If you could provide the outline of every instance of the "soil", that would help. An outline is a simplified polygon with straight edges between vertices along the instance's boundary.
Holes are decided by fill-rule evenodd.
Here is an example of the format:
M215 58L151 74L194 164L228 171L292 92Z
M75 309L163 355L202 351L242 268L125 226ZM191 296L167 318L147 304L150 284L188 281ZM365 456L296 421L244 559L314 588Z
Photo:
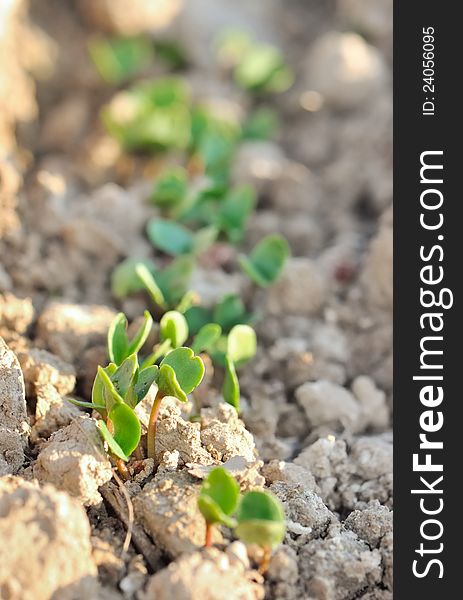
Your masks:
M12 0L0 6L0 535L9 542L0 548L0 598L11 600L113 599L212 600L387 600L392 599L392 155L391 46L392 0L213 0L138 0L129 4L104 0ZM164 260L148 242L143 229L156 210L146 199L164 159L124 154L104 130L98 112L117 90L100 79L89 58L87 44L94 35L149 33L154 39L173 40L184 48L189 64L180 74L189 81L195 97L228 104L230 110L249 111L250 97L238 91L218 66L211 49L216 33L226 26L245 27L259 40L277 45L296 74L294 86L268 101L282 122L276 141L245 141L234 160L233 181L252 184L258 192L258 204L239 250L247 251L265 234L278 231L287 237L293 253L279 282L267 290L257 290L238 269L235 250L219 246L206 256L191 280L195 290L209 305L226 293L240 292L249 310L259 313L257 357L240 372L242 416L216 393L211 370L198 394L203 404L197 421L194 406L166 397L159 416L157 456L131 463L132 481L122 484L107 457L93 416L66 401L68 395L89 401L97 365L106 363L107 327L119 309L135 322L150 304L143 294L117 301L111 294L110 273L124 257L151 258L160 266ZM215 548L203 549L204 523L196 505L198 490L210 467L222 463L236 476L242 490L267 487L282 501L288 523L284 543L274 551L265 578L257 570L261 550L236 542L229 530L215 531ZM145 428L153 393L136 408ZM167 68L156 63L149 75L163 75Z

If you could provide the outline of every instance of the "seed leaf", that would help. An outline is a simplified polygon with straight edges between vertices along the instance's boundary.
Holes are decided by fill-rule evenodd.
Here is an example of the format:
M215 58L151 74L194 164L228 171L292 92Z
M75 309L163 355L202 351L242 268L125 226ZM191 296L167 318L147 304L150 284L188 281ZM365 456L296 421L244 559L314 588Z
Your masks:
M113 271L111 277L111 286L112 294L117 298L122 298L130 294L143 290L145 286L143 282L137 273L136 268L140 264L144 266L150 273L154 272L154 266L152 261L139 259L128 258L118 265Z
M271 493L264 491L249 491L243 497L239 504L236 516L238 521L238 525L235 530L236 535L246 543L251 544L255 543L263 547L273 548L283 541L285 530L285 518L283 509L280 502Z
M218 467L210 471L203 483L198 500L198 506L207 523L211 524L220 523L228 527L235 527L237 523L231 516L236 509L239 497L240 488L235 479L222 467Z
M149 312L150 311L144 311L144 321L139 328L131 341L127 350L128 354L134 354L138 353L143 346L149 335L151 331L153 323L153 320Z
M107 340L108 346L108 351L110 360L119 366L128 354L129 344L126 331L127 329L127 318L123 312L117 314L111 323L108 332Z
M213 323L208 323L201 328L196 336L193 341L191 347L195 354L198 354L204 351L210 352L211 349L215 343L220 337L221 333L221 329L220 325Z
M106 370L99 366L98 367L98 375L103 385L103 396L108 413L111 411L114 405L124 403L123 397L121 397Z
M188 180L187 171L180 167L175 167L164 172L157 180L152 193L151 199L154 204L162 208L169 209L176 207L182 203L188 191Z
M168 267L156 273L156 280L165 300L166 305L170 306L174 306L183 298L187 291L188 286L194 266L194 259L188 255L178 257L172 261Z
M270 234L261 240L254 248L249 256L241 256L239 260L242 268L249 277L253 281L262 287L266 287L273 283L279 276L290 253L287 241L281 236L277 234Z
M183 345L187 339L189 334L188 329L188 325L184 315L177 311L167 311L160 320L160 333L162 341L169 340L171 343L172 348L177 348Z
M254 329L247 325L236 325L231 330L228 336L228 355L230 359L234 364L237 367L241 366L250 360L256 354L256 335Z
M119 396L123 399L125 398L136 372L138 368L138 362L136 354L133 354L125 359L122 363L112 375L110 375L110 379L116 390Z
M219 227L225 232L232 243L237 243L242 239L246 222L254 207L256 202L256 197L252 188L248 186L241 186L234 189L226 195L220 204L218 219Z
M194 355L194 352L190 348L180 347L167 354L162 361L160 367L160 373L158 383L159 389L163 391L165 395L174 395L182 401L186 401L186 396L192 392L201 382L204 375L204 365L200 357Z
M172 256L176 256L189 253L193 250L194 242L194 234L181 224L169 220L158 218L153 218L148 222L147 229L148 237L153 245L157 248Z
M190 333L194 335L198 333L202 327L213 321L212 311L202 306L192 306L186 311L184 315L187 321Z
M240 388L235 366L233 362L229 356L225 356L225 376L222 391L223 396L226 402L233 406L239 413L240 403Z
M104 421L99 421L98 425L103 436L112 452L124 461L128 461L129 457L139 444L141 433L140 423L134 411L125 403L115 405L108 415L114 429L114 434L111 434Z
M235 294L226 294L215 307L213 312L212 321L219 324L224 332L228 332L234 325L245 323L250 320L250 316L246 311L243 303L240 297Z
M138 403L145 397L153 383L155 383L159 376L159 369L157 365L152 365L140 370L138 374L138 378L136 383L134 385L134 391L136 399L136 403Z
M105 406L107 410L110 410L106 402L105 390L105 386L104 381L101 376L98 369L93 385L92 390L92 403L98 406ZM117 369L117 366L113 363L111 363L103 369L110 377Z
M94 402L89 402L78 400L74 398L66 398L67 401L76 406L90 409L95 410L100 413L103 417L103 419L106 415L106 407L103 405L99 405L92 403Z
M150 295L154 304L161 307L165 307L165 300L164 296L153 275L149 270L143 263L136 264L135 270L136 274Z

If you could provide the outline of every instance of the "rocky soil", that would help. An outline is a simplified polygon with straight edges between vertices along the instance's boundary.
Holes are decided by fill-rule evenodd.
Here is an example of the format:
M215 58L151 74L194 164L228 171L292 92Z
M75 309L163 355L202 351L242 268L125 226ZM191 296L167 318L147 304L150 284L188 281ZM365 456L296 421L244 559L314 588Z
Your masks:
M0 3L0 533L0 598L11 600L113 599L140 600L388 600L392 598L392 203L391 0L238 0L139 0L129 2L101 0L12 0ZM97 112L115 90L102 82L88 59L87 42L98 31L132 35L143 31L182 43L191 62L185 73L197 97L226 100L239 108L245 101L220 74L210 49L217 31L232 24L280 47L297 75L292 89L271 99L284 123L276 142L245 142L238 152L233 169L235 182L251 182L259 192L258 209L248 228L244 247L250 247L266 233L278 231L286 236L293 252L280 281L266 292L256 291L239 271L205 265L196 272L191 286L210 303L228 291L240 291L248 307L259 312L257 356L241 374L242 418L215 393L206 393L199 423L188 420L193 408L168 398L160 413L158 455L139 464L130 483L116 482L93 416L67 402L68 396L89 400L97 364L105 364L107 327L119 309L135 320L148 305L143 295L116 302L108 286L111 270L126 256L158 258L143 232L146 220L157 213L145 200L159 166L154 160L123 156L103 129ZM232 539L228 530L217 531L214 549L203 550L204 525L195 500L209 466L223 463L237 478L243 490L266 486L282 501L288 521L285 541L274 553L265 579L256 569L260 551ZM152 394L137 409L146 425Z

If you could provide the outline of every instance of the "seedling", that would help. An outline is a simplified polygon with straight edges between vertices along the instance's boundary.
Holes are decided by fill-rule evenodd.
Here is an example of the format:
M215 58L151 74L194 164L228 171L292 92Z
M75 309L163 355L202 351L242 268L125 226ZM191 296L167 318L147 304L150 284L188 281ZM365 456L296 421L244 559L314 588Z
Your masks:
M188 178L187 171L180 167L176 167L167 170L158 178L152 192L151 201L157 206L165 210L176 208L184 201L188 191Z
M153 218L148 222L147 229L148 237L155 247L172 256L187 254L197 255L207 249L216 239L219 231L214 227L205 227L194 233L182 225L173 221L159 218Z
M276 497L266 491L249 491L242 498L238 507L236 516L238 523L234 533L247 544L258 544L263 550L263 559L260 566L260 571L262 574L267 571L272 549L281 543L284 537L286 528L283 507Z
M222 391L223 396L226 402L234 406L238 413L240 412L240 389L239 382L236 371L237 368L247 363L256 354L256 336L254 331L249 325L236 325L230 332L227 339L227 351L225 357L225 376Z
M158 367L139 368L136 354L131 354L118 366L112 362L105 368L99 367L93 385L91 402L71 400L76 405L95 410L100 413L102 419L97 423L103 438L107 442L110 453L114 458L119 471L124 478L128 478L128 472L124 463L128 461L133 451L137 448L140 441L141 433L140 423L134 411L137 404L145 397L158 375Z
M113 84L118 84L136 74L150 65L154 56L153 47L147 39L139 38L115 38L111 39L97 38L90 42L89 47L90 55L95 66L101 77L107 82Z
M201 382L204 375L204 365L200 357L196 356L191 348L184 347L180 347L167 354L160 363L159 368L155 365L148 368L157 369L156 382L158 389L151 411L148 428L148 437L147 441L148 451L148 457L155 458L156 429L159 410L162 400L166 396L174 396L182 402L187 402L187 397Z
M243 237L245 228L248 218L254 209L256 202L256 197L253 189L248 186L240 186L230 191L219 204L217 220L218 227L226 234L231 243L235 244L241 241Z
M284 265L290 254L289 246L285 238L277 234L270 234L264 238L254 247L249 256L242 255L239 260L241 267L251 280L261 287L267 287L276 281L282 272Z
M114 319L111 324L108 331L108 351L110 361L119 366L129 356L133 354L137 354L142 347L149 335L153 324L153 320L149 312L145 310L144 315L144 321L130 341L127 335L127 318L123 313L119 313Z
M144 367L155 364L161 357L167 355L170 351L183 345L186 341L188 337L188 325L184 316L178 311L173 310L165 313L160 320L160 343L153 349L153 353L147 357L143 363Z
M198 507L206 522L205 547L210 547L212 544L212 538L213 526L217 524L221 524L231 528L236 526L237 522L232 516L237 507L240 491L239 486L235 479L222 467L217 467L210 471L210 472L203 482L198 500Z
M191 134L190 96L188 88L183 80L170 77L153 81L146 81L135 85L130 89L116 94L110 103L102 110L102 119L109 133L118 140L123 147L128 150L152 150L185 149L190 144Z

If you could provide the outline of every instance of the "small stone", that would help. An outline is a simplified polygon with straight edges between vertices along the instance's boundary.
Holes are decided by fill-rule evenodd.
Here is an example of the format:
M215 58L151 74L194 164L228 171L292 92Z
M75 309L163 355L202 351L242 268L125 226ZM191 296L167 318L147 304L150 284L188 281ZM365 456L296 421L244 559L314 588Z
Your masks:
M38 385L35 390L36 397L35 418L31 430L31 442L36 443L41 439L45 439L49 438L51 434L68 425L75 419L81 416L82 412L78 407L73 405L59 394L54 386L48 383L43 385Z
M34 348L28 352L19 354L18 358L23 372L27 397L35 398L37 395L37 387L49 384L53 386L59 394L64 395L71 393L75 386L76 380L76 376L74 367L56 356L45 350Z
M205 533L205 522L197 506L197 499L201 485L199 481L185 471L171 472L164 472L157 474L154 480L146 485L141 493L133 499L135 515L146 531L157 545L165 551L170 557L175 558L185 552L191 552L204 545ZM220 541L222 537L215 527L214 530L215 541Z
M240 420L236 411L230 404L222 403L216 407L202 410L201 413L202 418L201 429L201 441L211 455L218 460L225 461L235 456L240 456L252 463L255 459L256 454L253 436L246 429L243 422Z
M296 398L299 404L305 411L308 419L313 427L324 425L329 425L335 427L339 426L350 431L355 432L359 430L361 417L361 409L359 404L351 393L343 387L325 380L321 380L316 382L308 382L299 387L295 392Z
M288 546L282 545L274 551L271 557L268 572L268 577L274 581L283 581L294 586L297 581L299 576L297 559L297 555L294 549Z
M72 598L96 598L98 587L96 578L97 570L91 556L90 533L89 523L85 512L79 504L64 493L56 491L52 486L47 485L42 488L18 478L10 477L0 479L0 538L9 541L0 546L0 584L1 596L13 600L48 600L53 597L68 600Z
M84 350L90 347L105 344L108 330L116 312L108 307L97 305L81 305L56 302L52 302L47 306L38 319L37 333L38 341L49 350L67 362L74 364L78 362Z
M32 322L34 317L34 311L31 298L26 298L22 299L17 297L10 293L0 293L0 329L4 328L20 334L24 334Z
M84 416L77 418L69 425L53 434L43 447L38 457L33 469L34 476L42 483L50 483L76 497L86 506L99 504L102 500L98 487L111 480L112 476L111 464L107 457L95 420Z
M262 600L264 596L264 589L262 584L253 580L253 572L245 572L243 565L234 561L231 564L226 555L213 547L206 553L196 552L171 563L168 567L155 574L150 580L144 600L152 598L159 600L218 600Z
M389 422L389 411L386 399L386 394L377 387L373 379L367 376L358 376L352 383L351 388L362 409L362 419L364 423L363 428L370 426L376 428L385 428Z
M266 464L263 468L262 471L266 481L271 484L277 481L282 481L291 484L303 485L306 490L318 493L319 490L314 477L311 472L302 466L294 463L275 459Z
M363 510L358 510L351 512L345 521L344 526L348 529L354 531L360 539L366 541L371 548L377 548L385 535L392 532L393 522L393 517L392 513L387 507L383 506L377 501L373 501Z

